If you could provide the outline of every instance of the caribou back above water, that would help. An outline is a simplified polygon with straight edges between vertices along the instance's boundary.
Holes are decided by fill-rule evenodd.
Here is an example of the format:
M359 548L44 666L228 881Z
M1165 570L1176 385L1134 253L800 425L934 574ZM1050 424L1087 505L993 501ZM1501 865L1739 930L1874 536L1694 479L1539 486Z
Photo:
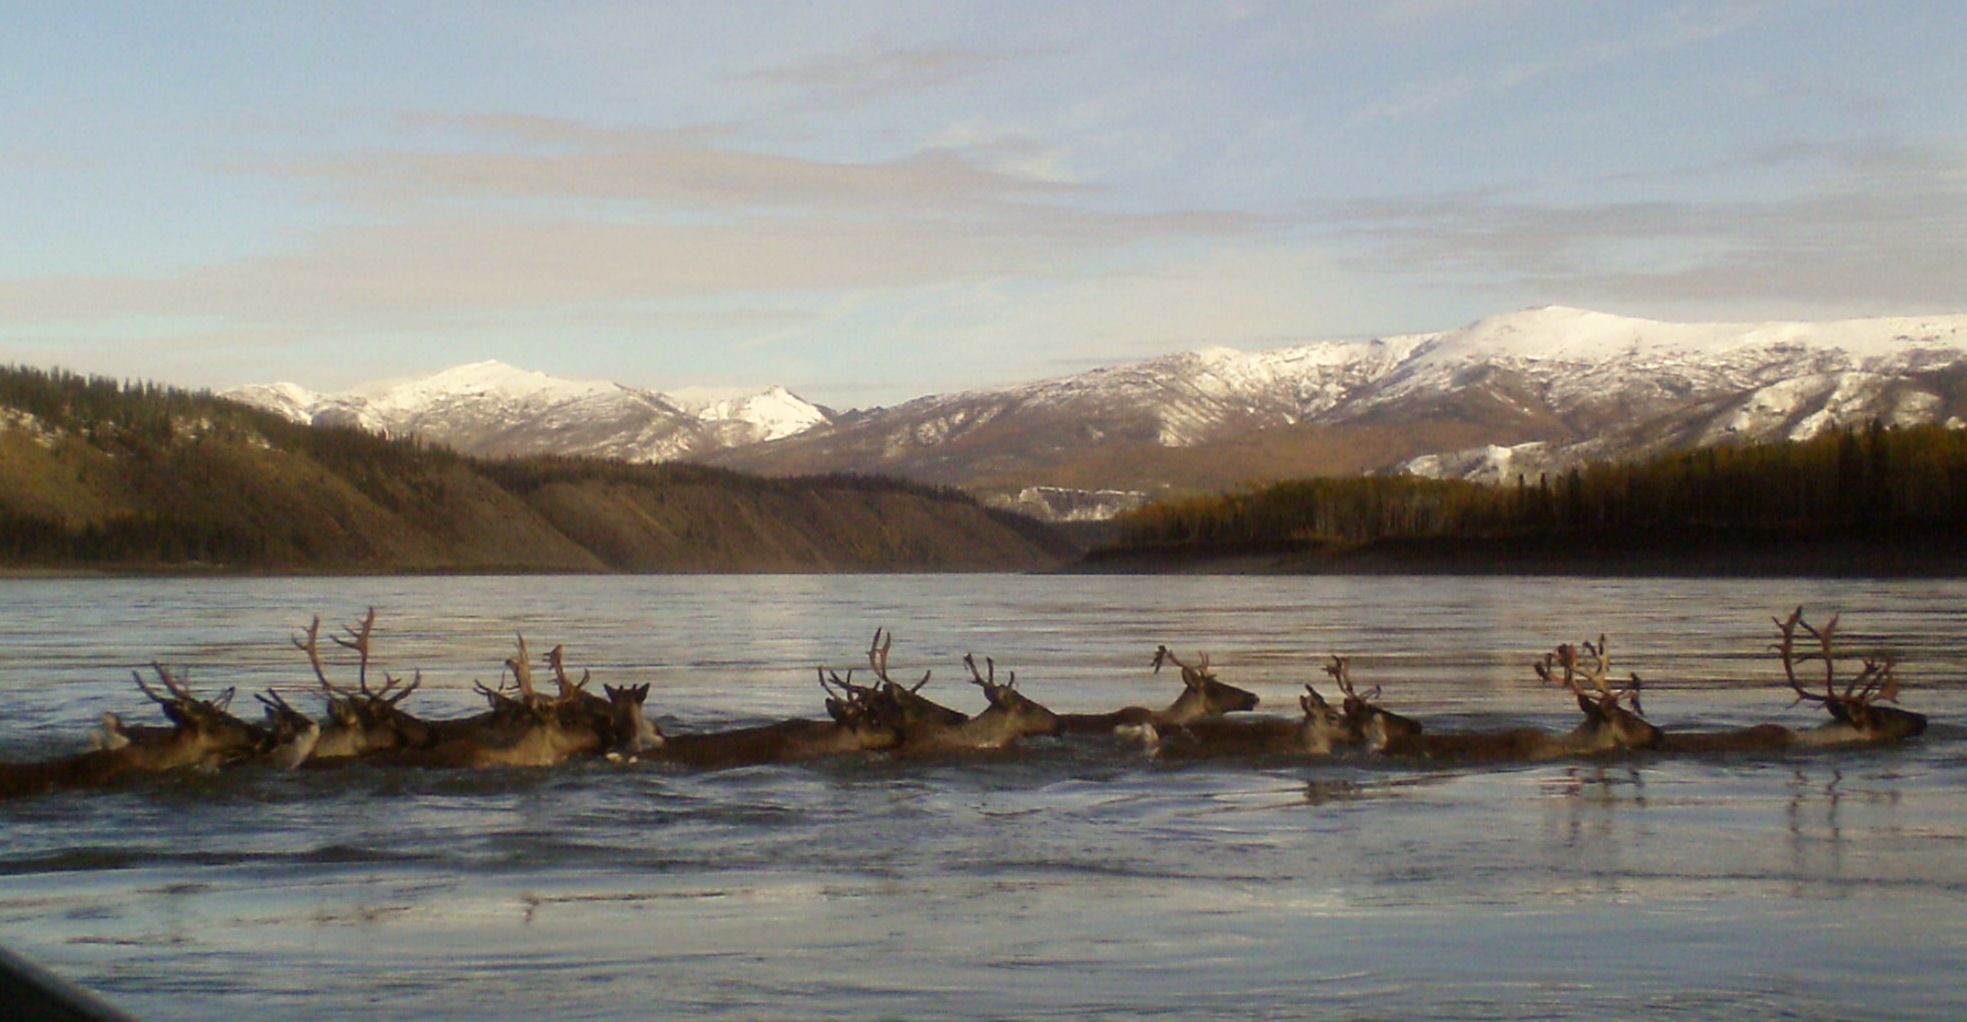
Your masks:
M127 726L113 713L104 715L101 727L92 735L90 751L54 760L34 763L0 763L0 797L28 795L66 789L109 786L139 777L189 769L205 769L257 760L288 768L306 758L320 730L314 723L274 697L267 701L267 726L255 725L230 714L229 706L236 690L229 688L212 701L201 698L161 663L151 665L158 678L158 688L146 683L140 673L132 672L135 684L164 714L171 726Z
M1635 673L1629 686L1614 690L1607 680L1611 664L1604 635L1595 643L1582 643L1583 658L1577 648L1565 643L1533 664L1535 672L1546 683L1563 687L1573 694L1586 719L1571 731L1557 735L1535 728L1517 728L1488 732L1431 732L1387 733L1375 750L1388 755L1463 761L1538 761L1648 749L1659 745L1663 733L1640 714L1640 679Z
M1166 708L1158 711L1136 706L1099 714L1059 714L1062 731L1074 734L1110 734L1124 728L1128 734L1141 734L1140 728L1164 728L1184 725L1199 720L1252 710L1260 703L1255 693L1221 682L1210 668L1208 654L1202 654L1195 665L1184 664L1165 644L1157 647L1152 666L1157 675L1164 663L1172 663L1179 669L1184 689Z
M1381 708L1375 701L1381 690L1377 685L1363 696L1356 692L1349 673L1350 658L1333 654L1325 669L1343 695L1342 713L1354 742L1371 751L1384 751L1389 745L1408 741L1423 733L1423 725L1414 719Z
M1027 737L1059 734L1061 729L1060 716L1018 691L1015 672L1001 685L995 682L994 659L986 657L987 673L979 671L973 656L966 654L963 661L975 684L982 690L989 704L985 711L956 724L905 721L900 725L901 739L896 751L901 756L1003 749Z
M901 740L893 705L878 687L856 685L829 673L824 667L818 669L819 682L826 695L827 720L787 720L770 724L704 733L663 734L657 747L645 750L643 758L693 767L712 769L804 761L827 756L881 751L893 748Z
M1692 754L1779 751L1798 748L1826 748L1887 743L1915 737L1925 732L1926 716L1894 706L1877 705L1881 701L1897 702L1900 687L1892 658L1860 658L1860 668L1839 688L1834 641L1839 620L1835 615L1821 630L1805 622L1800 606L1786 618L1775 619L1780 638L1770 649L1779 655L1787 682L1797 695L1796 702L1821 704L1833 719L1814 728L1794 729L1772 723L1719 732L1668 732L1660 745L1663 751ZM1824 665L1824 690L1820 693L1804 686L1797 673L1814 660ZM1797 640L1799 630L1812 641L1799 653Z
M1235 717L1203 717L1181 725L1141 728L1138 734L1162 758L1254 758L1272 756L1328 756L1356 742L1356 734L1344 717L1308 682L1299 698L1302 717L1295 719L1277 716Z

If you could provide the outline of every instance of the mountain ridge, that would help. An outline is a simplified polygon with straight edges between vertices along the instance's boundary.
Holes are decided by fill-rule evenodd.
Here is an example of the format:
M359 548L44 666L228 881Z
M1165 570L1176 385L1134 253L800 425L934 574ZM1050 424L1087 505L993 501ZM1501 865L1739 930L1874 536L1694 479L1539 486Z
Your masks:
M389 438L354 428L304 425L212 395L65 373L0 367L0 569L300 572L761 572L1031 570L1052 567L1076 553L1073 541L1040 523L983 506L965 494L896 480L859 477L764 478L695 464L638 465L578 458L477 459L409 437Z
M966 488L991 500L1049 517L1102 516L1155 495L1212 490L1293 475L1398 472L1493 481L1702 443L1807 437L1837 424L1959 422L1967 415L1967 314L1810 321L1675 323L1548 305L1485 318L1455 330L1312 342L1251 352L1215 346L1015 385L922 396L890 407L835 413L779 388L753 394L779 402L776 421L730 402L686 401L615 385L527 379L552 401L498 404L491 392L439 387L386 401L331 398L312 407L316 421L373 415L375 423L475 453L579 453L641 461L687 458L764 474L880 473ZM298 403L293 391L235 396L267 406Z

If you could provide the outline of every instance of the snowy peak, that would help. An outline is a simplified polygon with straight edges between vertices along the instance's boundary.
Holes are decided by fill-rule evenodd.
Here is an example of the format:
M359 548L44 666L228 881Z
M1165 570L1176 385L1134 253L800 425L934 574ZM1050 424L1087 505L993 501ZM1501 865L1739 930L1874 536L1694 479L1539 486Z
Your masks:
M437 403L465 400L488 400L518 403L551 404L614 396L628 389L607 381L576 381L556 378L540 372L524 370L493 360L460 365L425 377L402 382L358 388L354 393L367 397L371 405L379 410L413 412Z
M225 395L270 410L296 421L351 426L388 434L415 434L468 453L489 455L570 454L655 462L790 436L828 421L826 412L778 385L759 392L730 391L708 399L702 394L680 398L605 381L569 380L491 360L457 366L419 378L377 382L340 394L319 394L289 382L241 387Z
M1916 348L1961 348L1967 345L1967 316L1897 317L1818 322L1782 321L1755 323L1672 323L1549 305L1484 319L1462 329L1434 335L1426 356L1430 361L1502 359L1600 363L1635 357L1710 357L1739 351L1791 346L1842 352L1857 360L1892 357Z
M666 397L680 408L704 420L743 423L756 429L758 442L774 440L797 434L830 420L825 411L779 385L774 385L761 392L738 392L700 388L687 388L665 393Z
M1720 442L1798 439L1875 419L1894 424L1967 422L1967 314L1815 322L1671 323L1551 305L1494 316L1451 330L1355 340L1326 340L1261 351L1211 347L1016 386L923 397L897 406L836 417L783 388L657 392L597 381L566 380L489 361L331 396L286 383L243 388L232 395L297 419L417 435L473 454L573 454L647 461L688 457L771 474L882 473L962 487L1058 518L1101 513L1152 494L1230 488L1254 479L1381 470L1492 479L1560 470L1589 459L1642 457L1665 449Z
M267 384L251 384L228 391L223 396L276 413L291 421L307 423L312 421L316 407L322 402L325 396L293 383L282 382Z
M1589 459L1634 457L1704 443L1802 438L1845 424L1967 422L1967 314L1819 322L1669 323L1552 305L1490 317L1454 330L1312 343L1254 352L1214 346L996 390L927 397L813 429L770 448L735 448L717 457L722 464L771 472L828 471L883 472L976 489L1019 507L1094 506L1101 490L1145 494L1218 490L1265 478L1384 470L1490 479L1562 469Z

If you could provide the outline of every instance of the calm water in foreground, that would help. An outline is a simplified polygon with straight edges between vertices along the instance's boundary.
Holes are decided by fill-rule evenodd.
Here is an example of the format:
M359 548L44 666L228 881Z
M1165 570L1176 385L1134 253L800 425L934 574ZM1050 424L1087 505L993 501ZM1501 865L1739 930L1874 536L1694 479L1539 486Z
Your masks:
M1822 711L1793 707L1768 647L1772 616L1804 603L1814 621L1841 610L1855 647L1899 656L1907 706L1933 715L1926 738L1892 750L1784 757L1575 762L1502 769L1323 761L1166 765L1114 742L1040 742L1018 753L971 761L904 765L873 759L707 773L600 763L542 772L238 772L0 804L0 938L148 1019L857 1018L1960 1018L1967 940L1967 584L1952 582L902 576L205 580L0 580L0 758L72 752L103 709L152 720L128 670L155 659L186 667L201 690L276 685L305 697L309 672L286 638L314 614L345 621L376 605L381 666L426 678L410 706L431 717L474 712L473 679L493 680L517 630L609 683L653 681L652 714L672 730L821 715L813 665L858 666L876 625L893 627L896 676L936 669L929 693L974 712L982 700L958 680L963 652L993 655L1033 697L1063 711L1166 703L1179 683L1146 669L1156 643L1210 653L1220 674L1284 713L1330 651L1353 654L1355 679L1434 728L1572 725L1577 712L1527 668L1548 646L1608 632L1616 667L1646 676L1648 715L1666 727L1815 723Z

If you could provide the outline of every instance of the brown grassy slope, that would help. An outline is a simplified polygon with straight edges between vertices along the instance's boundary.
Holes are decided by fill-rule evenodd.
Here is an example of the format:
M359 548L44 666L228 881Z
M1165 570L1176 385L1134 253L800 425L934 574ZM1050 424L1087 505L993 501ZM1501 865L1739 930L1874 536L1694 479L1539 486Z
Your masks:
M917 494L843 488L747 489L735 496L724 487L688 482L659 488L608 482L554 482L530 494L529 504L542 518L610 564L631 571L671 572L1037 569L1054 564L1067 550L1034 543L973 503L927 499Z
M186 430L163 442L94 439L76 431L40 432L0 419L0 527L15 528L12 551L0 535L0 564L156 568L193 560L248 570L453 571L611 571L1023 570L1051 566L1077 553L1054 533L986 511L963 497L877 483L817 480L763 483L738 476L580 463L560 466L545 486L514 481L523 472L351 434L340 438L268 421L256 428ZM69 537L36 546L19 540L51 531Z

